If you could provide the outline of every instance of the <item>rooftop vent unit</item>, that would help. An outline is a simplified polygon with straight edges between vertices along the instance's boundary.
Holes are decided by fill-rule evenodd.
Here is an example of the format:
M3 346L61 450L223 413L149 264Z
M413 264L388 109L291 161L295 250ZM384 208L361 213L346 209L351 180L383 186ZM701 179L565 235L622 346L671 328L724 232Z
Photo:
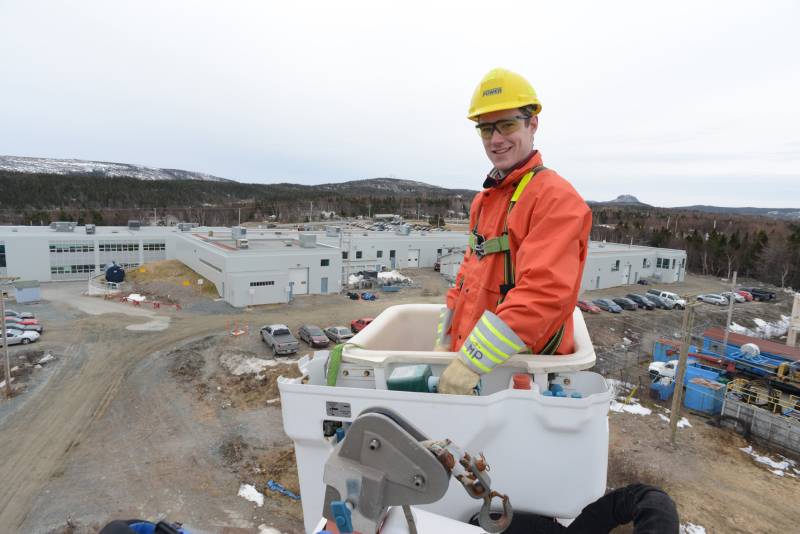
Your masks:
M85 232L87 235L90 234L95 234L96 232L96 226L93 224L86 224L85 227Z
M317 236L314 234L299 234L299 243L301 248L315 248L317 241Z
M182 222L181 222L177 224L179 231L183 232L187 232L192 230L192 228L196 227L196 223Z
M326 237L338 237L341 233L341 228L337 226L327 226L325 227Z
M77 223L68 221L58 221L51 223L50 228L58 232L74 232L74 229Z
M141 229L141 221L137 220L129 220L128 223L128 229L132 231L137 231Z
M411 227L407 225L402 225L397 227L396 232L397 235L401 235L405 236L410 235L411 229Z
M246 227L236 226L231 228L231 234L233 239L239 239L246 238L247 232L247 231Z
M239 249L249 249L249 243L248 239L244 238L238 238L240 239L236 239L236 248Z

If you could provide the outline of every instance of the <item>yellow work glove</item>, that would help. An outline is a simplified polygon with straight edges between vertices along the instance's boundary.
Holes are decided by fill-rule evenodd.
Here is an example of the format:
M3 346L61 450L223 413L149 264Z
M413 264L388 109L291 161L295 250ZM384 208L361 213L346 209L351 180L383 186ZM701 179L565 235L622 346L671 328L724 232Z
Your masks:
M480 379L480 375L471 369L459 358L454 358L442 374L438 384L438 393L461 395L472 395Z

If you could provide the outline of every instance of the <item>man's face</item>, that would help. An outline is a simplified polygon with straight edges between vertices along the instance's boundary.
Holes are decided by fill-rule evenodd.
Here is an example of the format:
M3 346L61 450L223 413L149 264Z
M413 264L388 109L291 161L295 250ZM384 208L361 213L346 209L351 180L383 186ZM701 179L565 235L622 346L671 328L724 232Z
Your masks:
M504 171L510 169L529 155L532 147L534 135L538 126L538 117L534 116L528 122L527 128L524 120L520 120L519 129L511 134L503 135L496 129L488 139L481 138L486 152L489 159L496 168ZM490 123L505 119L513 119L521 115L520 109L512 109L487 113L479 117L479 123Z

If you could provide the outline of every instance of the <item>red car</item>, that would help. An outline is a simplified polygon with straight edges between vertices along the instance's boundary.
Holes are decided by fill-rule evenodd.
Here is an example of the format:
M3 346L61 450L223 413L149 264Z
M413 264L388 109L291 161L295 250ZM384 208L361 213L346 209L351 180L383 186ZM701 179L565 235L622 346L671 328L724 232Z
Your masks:
M597 306L591 303L585 301L579 300L577 303L577 307L581 310L585 312L592 313L600 313L601 309Z
M22 319L14 317L6 317L5 320L7 326L15 324L24 325L38 325L39 321L34 318L26 318Z
M737 293L745 298L745 300L749 302L754 300L753 299L753 295L747 291L741 290L737 290L736 293Z
M365 318L360 318L352 321L350 326L353 333L357 333L364 329L368 325L375 319L367 317Z

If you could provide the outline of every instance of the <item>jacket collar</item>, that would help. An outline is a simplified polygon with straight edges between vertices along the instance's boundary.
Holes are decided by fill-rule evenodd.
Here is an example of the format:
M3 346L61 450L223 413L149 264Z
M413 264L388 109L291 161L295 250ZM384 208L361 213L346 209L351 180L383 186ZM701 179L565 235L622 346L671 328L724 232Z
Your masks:
M502 188L507 187L536 166L542 165L542 157L540 151L534 149L528 156L508 171L503 172L494 167L487 176L483 184L483 189L494 188Z

